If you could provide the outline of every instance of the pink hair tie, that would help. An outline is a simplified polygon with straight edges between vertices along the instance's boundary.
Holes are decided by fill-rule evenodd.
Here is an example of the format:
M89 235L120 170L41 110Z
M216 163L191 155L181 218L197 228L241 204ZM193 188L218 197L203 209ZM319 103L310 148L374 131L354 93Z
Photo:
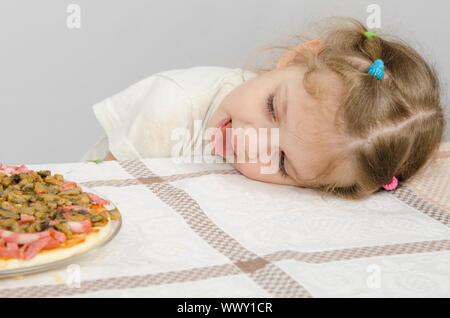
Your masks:
M383 185L383 188L387 190L393 190L397 187L398 183L398 181L396 177L394 176L392 179L391 183Z

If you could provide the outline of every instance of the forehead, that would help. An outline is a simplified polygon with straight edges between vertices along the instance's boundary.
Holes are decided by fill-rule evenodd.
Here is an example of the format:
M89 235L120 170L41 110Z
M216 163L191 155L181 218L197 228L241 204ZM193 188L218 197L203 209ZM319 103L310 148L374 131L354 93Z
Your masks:
M280 96L279 102L280 112L284 112L285 120L285 125L280 127L280 145L288 158L288 164L293 175L295 170L300 179L310 179L319 175L327 166L340 148L339 145L344 144L344 139L339 135L334 122L335 114L341 100L342 84L338 76L328 72L319 72L309 77L305 84L304 77L307 68L301 66L287 70L279 84L278 92Z
M286 67L280 71L281 74L279 84L280 88L286 90L287 96L290 104L306 107L312 111L321 109L328 110L326 113L334 113L342 100L344 89L344 85L342 80L338 74L329 70L323 69L317 69L312 72L308 72L307 65L301 64ZM329 116L334 118L333 114Z

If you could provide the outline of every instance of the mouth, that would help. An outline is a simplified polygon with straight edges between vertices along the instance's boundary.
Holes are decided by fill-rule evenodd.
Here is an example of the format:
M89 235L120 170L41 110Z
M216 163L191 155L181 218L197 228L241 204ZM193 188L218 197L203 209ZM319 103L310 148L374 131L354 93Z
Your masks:
M227 117L220 121L217 125L211 141L213 146L214 153L224 156L226 156L233 153L236 154L236 145L234 140L234 136L232 128L232 117ZM222 145L216 144L216 140L220 142L219 136L221 133ZM230 135L231 136L227 136L227 128L231 128Z

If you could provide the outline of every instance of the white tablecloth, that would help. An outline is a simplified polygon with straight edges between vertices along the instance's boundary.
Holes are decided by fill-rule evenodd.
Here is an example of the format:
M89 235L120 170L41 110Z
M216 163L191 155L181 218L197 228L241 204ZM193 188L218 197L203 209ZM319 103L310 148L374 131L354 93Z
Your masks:
M170 158L147 159L140 161L111 161L100 163L84 162L27 166L33 169L49 169L63 174L65 178L94 189L112 201L120 210L123 220L122 228L114 239L91 255L69 266L36 274L0 279L0 297L417 297L450 297L450 255L449 202L450 146L448 142L442 146L437 160L411 181L391 192L384 191L375 193L367 200L355 202L322 195L314 190L259 182L244 177L228 163L176 163Z

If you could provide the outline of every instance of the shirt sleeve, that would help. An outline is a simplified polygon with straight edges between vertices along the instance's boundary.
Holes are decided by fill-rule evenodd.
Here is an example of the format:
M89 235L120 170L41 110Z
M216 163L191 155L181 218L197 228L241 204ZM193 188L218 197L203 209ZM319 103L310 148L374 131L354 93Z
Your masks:
M176 82L160 73L158 73L136 83L124 90L98 103L93 106L94 114L107 135L109 150L117 160L138 159L152 157L166 157L170 156L172 146L174 142L171 137L172 129L179 127L186 127L191 117L190 110L190 100L186 95L184 89Z

